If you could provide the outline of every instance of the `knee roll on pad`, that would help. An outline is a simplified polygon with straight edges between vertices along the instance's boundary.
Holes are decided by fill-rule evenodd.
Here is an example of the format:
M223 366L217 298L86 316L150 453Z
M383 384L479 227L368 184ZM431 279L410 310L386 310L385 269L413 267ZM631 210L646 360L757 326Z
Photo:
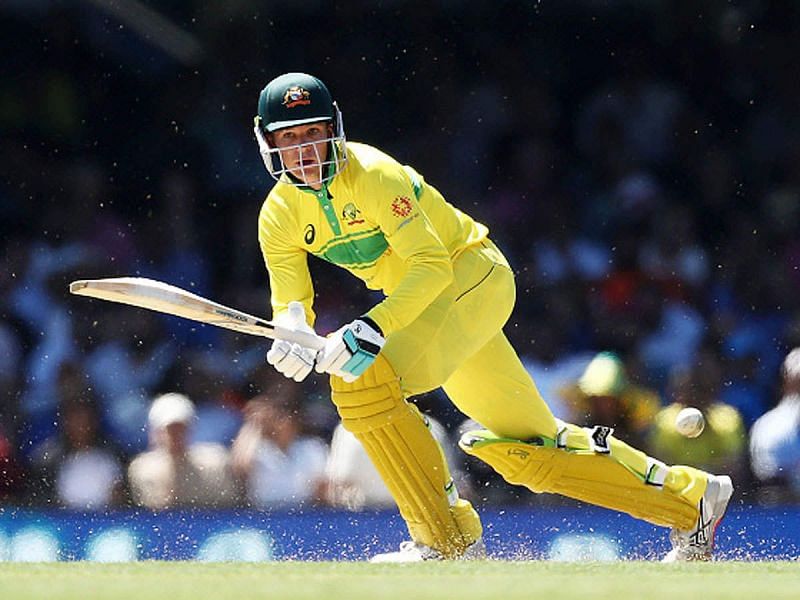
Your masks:
M430 432L417 408L405 400L401 391L399 379L388 361L380 353L372 366L356 381L348 383L336 376L331 377L332 399L346 428L360 441L396 502L413 540L436 549L447 557L457 557L482 535L480 520L470 503L454 495L448 499L448 491L453 489L452 482L441 448Z
M338 376L331 376L332 399L342 420L344 427L355 434L381 428L385 424L404 415L410 406L403 397L400 385L400 380L387 360L379 354L373 364L354 382L348 383Z
M536 493L555 493L603 507L624 512L657 525L690 529L698 518L697 504L683 496L665 490L659 485L647 480L647 469L639 475L631 465L623 464L614 454L616 440L609 440L608 451L594 450L589 437L593 430L583 430L571 424L569 435L578 445L578 449L557 446L561 436L555 440L541 438L528 442L499 437L486 430L465 433L458 444L464 452L479 458L491 466L510 483L524 486ZM638 453L647 464L646 456L625 445L628 450Z

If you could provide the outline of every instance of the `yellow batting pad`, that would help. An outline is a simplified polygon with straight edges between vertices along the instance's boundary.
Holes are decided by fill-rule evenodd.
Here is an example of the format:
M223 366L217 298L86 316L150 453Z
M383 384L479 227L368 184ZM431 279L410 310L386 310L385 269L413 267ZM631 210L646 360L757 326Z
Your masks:
M408 403L402 396L399 379L386 359L380 353L371 367L355 382L347 383L339 377L331 376L332 397L345 427L358 438L393 496L414 540L437 550L447 557L457 557L482 535L482 529L478 515L467 501L458 498L440 446L433 437L416 407Z
M697 504L705 489L705 476L699 471L679 467L677 475L668 473L676 467L667 468L659 486L647 482L647 464L651 463L644 454L608 436L609 440L600 440L604 447L591 449L590 432L574 426L569 426L569 436L585 448L579 449L556 447L555 441L542 438L529 442L500 437L487 430L474 431L463 434L459 444L463 451L486 462L511 483L524 486L537 493L556 493L593 504L624 512L657 525L690 529L696 523L698 516ZM640 477L631 465L621 463L625 456L642 472ZM623 458L615 456L617 448Z

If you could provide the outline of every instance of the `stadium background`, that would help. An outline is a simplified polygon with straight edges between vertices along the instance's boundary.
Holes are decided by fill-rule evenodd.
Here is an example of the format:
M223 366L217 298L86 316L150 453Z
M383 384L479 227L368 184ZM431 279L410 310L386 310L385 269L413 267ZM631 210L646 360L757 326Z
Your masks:
M0 6L0 132L0 238L1 444L0 508L7 519L12 507L49 508L57 504L52 485L35 467L36 448L59 433L59 393L65 372L87 383L102 413L102 437L124 461L146 446L145 417L149 400L160 391L186 390L209 420L235 433L235 412L246 399L276 383L263 361L264 343L176 321L65 297L66 284L74 278L138 274L159 278L256 314L268 314L268 291L255 237L255 215L270 183L252 139L251 124L258 92L269 79L286 70L311 71L326 80L343 110L348 138L374 144L416 167L453 202L486 223L518 272L519 301L507 331L558 411L567 410L553 392L585 357L609 349L623 357L633 379L667 398L672 370L693 365L718 373L718 395L739 409L747 426L780 399L780 360L800 342L800 86L796 80L800 12L793 2L652 1L472 2L307 2L281 3L129 2L18 0ZM376 299L323 264L315 264L321 332L362 311ZM320 379L303 386L309 429L325 436L335 423ZM96 353L113 345L120 355L152 366L145 377L120 379ZM486 493L485 505L511 503L546 512L563 506L523 496ZM740 470L737 506L761 502L761 487L744 464ZM434 395L423 404L453 432L461 419ZM106 388L93 378L93 369L107 375Z

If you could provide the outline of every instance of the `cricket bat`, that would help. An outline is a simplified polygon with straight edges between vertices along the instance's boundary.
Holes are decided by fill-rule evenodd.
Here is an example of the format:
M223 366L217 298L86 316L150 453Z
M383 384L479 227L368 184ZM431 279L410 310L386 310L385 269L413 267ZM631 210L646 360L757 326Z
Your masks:
M223 305L200 296L183 289L157 280L135 277L122 277L90 280L80 280L70 283L69 290L73 294L125 304L181 317L247 334L288 341L319 350L325 346L325 339L312 333L298 331L277 325L269 321Z

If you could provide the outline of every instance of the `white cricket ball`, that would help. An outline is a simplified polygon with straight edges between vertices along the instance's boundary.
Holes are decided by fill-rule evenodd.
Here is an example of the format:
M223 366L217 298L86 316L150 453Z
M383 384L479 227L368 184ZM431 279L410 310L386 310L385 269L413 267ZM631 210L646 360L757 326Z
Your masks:
M682 409L677 415L675 421L676 430L681 434L690 438L696 438L703 432L705 425L705 420L701 411L693 407L688 407Z

